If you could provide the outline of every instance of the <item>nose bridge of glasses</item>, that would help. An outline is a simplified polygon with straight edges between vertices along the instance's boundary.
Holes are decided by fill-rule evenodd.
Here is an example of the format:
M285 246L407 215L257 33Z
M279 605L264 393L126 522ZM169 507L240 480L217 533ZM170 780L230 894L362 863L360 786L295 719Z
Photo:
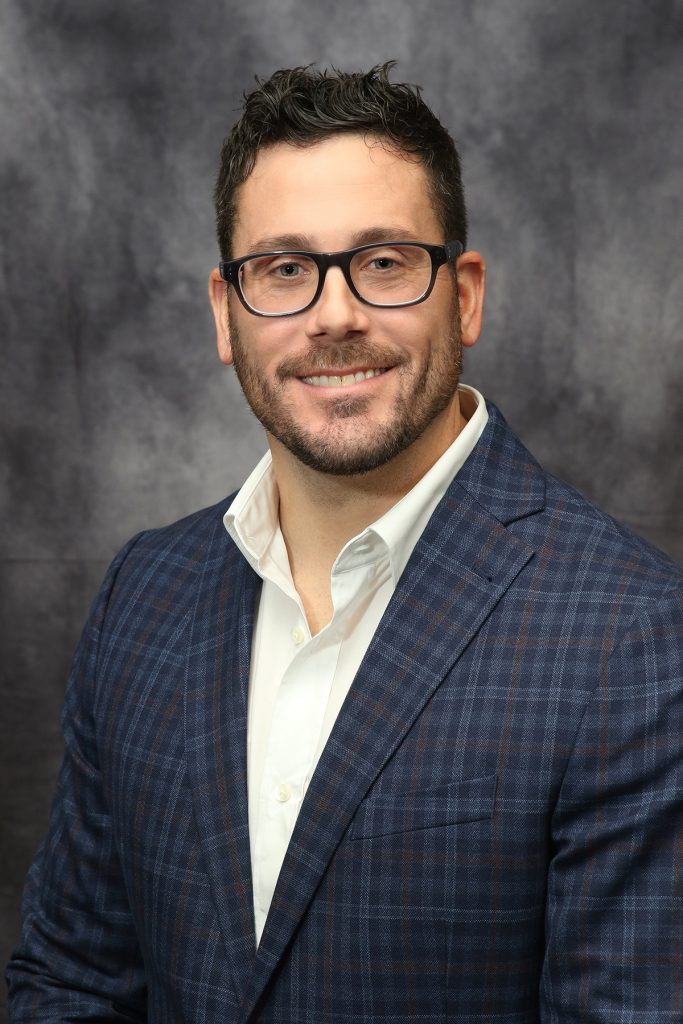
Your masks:
M338 252L322 253L317 256L316 260L320 277L320 282L319 286L321 293L325 288L330 270L338 270L343 278L348 290L357 297L356 289L351 276L351 261L355 254L355 250Z

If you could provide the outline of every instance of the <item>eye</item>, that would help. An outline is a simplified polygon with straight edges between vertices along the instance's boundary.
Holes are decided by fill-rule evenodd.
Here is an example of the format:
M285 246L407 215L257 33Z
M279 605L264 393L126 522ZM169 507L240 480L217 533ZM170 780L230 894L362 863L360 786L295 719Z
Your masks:
M301 280L311 273L311 267L305 257L284 253L285 254L266 255L253 258L243 265L243 279L259 280L274 283L292 282Z
M361 273L379 275L383 276L402 270L410 259L410 253L396 246L388 245L367 250L359 254L356 265Z
M304 273L304 268L299 264L293 261L287 261L272 266L270 272L281 278L289 279L297 277Z
M387 256L376 256L369 262L369 266L373 269L380 270L380 271L393 269L397 265L397 261L391 257Z

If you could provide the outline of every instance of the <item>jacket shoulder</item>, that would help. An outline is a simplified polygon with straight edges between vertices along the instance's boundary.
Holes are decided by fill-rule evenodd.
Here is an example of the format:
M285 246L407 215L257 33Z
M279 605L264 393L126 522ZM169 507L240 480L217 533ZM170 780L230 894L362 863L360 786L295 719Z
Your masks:
M569 484L543 469L508 425L498 409L489 403L489 423L472 456L457 478L471 495L516 536L534 547L546 578L562 591L571 588L577 593L590 591L594 600L634 602L656 600L683 589L683 570L666 554L619 522Z
M188 582L206 570L218 558L224 558L237 549L223 525L223 515L235 495L231 495L220 502L192 513L170 524L142 531L130 539L117 554L108 569L96 601L103 613L117 599L138 599L145 593L173 591L181 580Z
M680 590L683 586L683 569L672 558L595 504L566 482L546 472L546 502L545 515L548 523L554 526L553 543L559 551L571 549L582 554L584 560L592 565L596 574L605 578L615 572L638 582L655 596L671 589Z
M144 530L130 540L123 550L130 554L134 551L136 559L154 559L172 555L176 557L191 556L201 547L205 546L215 535L217 529L223 530L223 516L233 499L234 494L214 504L194 512L169 524Z

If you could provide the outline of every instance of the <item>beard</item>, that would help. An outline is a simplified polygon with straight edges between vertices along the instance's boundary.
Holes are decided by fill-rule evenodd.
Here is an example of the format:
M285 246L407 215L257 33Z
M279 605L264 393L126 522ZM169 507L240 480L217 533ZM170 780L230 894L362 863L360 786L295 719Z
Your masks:
M397 352L364 340L315 347L301 355L287 357L278 365L274 384L270 382L250 356L248 345L241 337L234 317L230 314L230 335L234 367L244 395L255 416L268 431L303 464L321 473L339 476L365 474L381 467L410 447L449 404L457 389L462 370L462 345L456 299L449 333L442 344L426 353L416 368L410 368L407 356L397 363ZM399 376L399 393L389 422L376 423L370 416L372 398L361 395L339 396L326 402L327 422L323 429L312 429L296 415L286 397L286 383L290 378L324 374L349 365L390 366ZM347 420L358 419L358 431L349 431Z

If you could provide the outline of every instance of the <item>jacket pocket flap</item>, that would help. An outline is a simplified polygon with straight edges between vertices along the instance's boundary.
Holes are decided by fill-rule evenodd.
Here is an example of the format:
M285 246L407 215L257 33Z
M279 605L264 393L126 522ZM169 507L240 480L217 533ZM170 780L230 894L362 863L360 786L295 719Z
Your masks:
M351 839L369 838L459 823L473 822L493 817L497 776L453 782L428 790L410 792L394 796L371 796L361 803L354 819L349 835Z

